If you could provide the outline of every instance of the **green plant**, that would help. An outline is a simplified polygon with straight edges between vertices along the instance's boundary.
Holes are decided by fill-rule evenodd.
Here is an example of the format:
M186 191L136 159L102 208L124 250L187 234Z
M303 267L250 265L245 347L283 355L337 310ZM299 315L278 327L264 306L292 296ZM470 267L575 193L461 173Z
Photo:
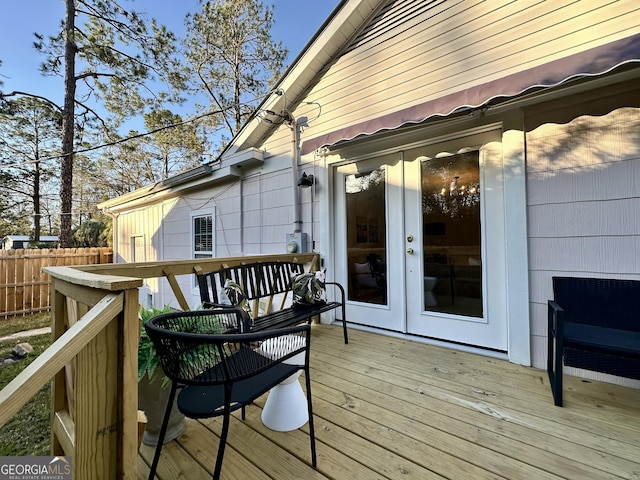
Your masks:
M141 320L141 325L138 352L138 380L139 382L146 374L151 382L156 375L164 375L160 366L160 359L151 340L144 329L144 324L150 319L158 315L174 311L176 310L167 305L160 309L153 307L149 309L141 306L139 312ZM168 377L163 377L163 387L168 384Z
M138 381L140 381L146 374L151 382L158 376L163 376L162 387L168 386L169 380L163 373L160 363L160 358L157 353L154 346L143 325L150 319L158 315L173 312L177 310L167 305L161 309L153 307L150 309L140 307L141 326L138 353ZM185 329L184 332L189 333L220 334L230 330L225 324L225 320L222 316L212 315L205 321L192 323L189 329ZM216 352L212 352L203 345L199 345L189 351L183 353L185 358L193 359L193 361L200 361L204 358L209 357L213 354L216 358L220 355Z

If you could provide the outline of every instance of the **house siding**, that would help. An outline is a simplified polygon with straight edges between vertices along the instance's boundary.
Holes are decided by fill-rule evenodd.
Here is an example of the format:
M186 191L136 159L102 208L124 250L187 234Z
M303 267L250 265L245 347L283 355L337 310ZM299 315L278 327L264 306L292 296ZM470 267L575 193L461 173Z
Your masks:
M131 235L144 235L147 246L147 261L162 260L179 260L193 257L191 219L193 215L211 213L215 216L215 257L224 257L257 254L284 253L285 235L293 231L292 192L293 181L290 168L280 165L278 170L262 173L258 171L244 179L219 184L213 187L189 193L162 203L119 214L119 261L131 262ZM191 276L181 276L177 280L189 303L193 308L199 304L199 295ZM159 294L155 302L157 306L168 304L178 305L167 282L163 281L151 285Z
M132 261L133 254L131 241L132 237L141 236L144 238L144 261L155 261L161 258L162 240L159 235L159 230L162 224L162 205L154 205L149 207L121 213L118 220L118 241L117 262L128 262Z
M162 234L163 226L162 203L120 213L118 218L116 255L114 259L115 263L131 262L133 258L132 237L142 237L143 241L144 261L156 261L164 258L164 239ZM146 279L139 291L139 298L140 304L149 307L159 301L162 295L162 282L158 279ZM138 259L141 252L136 252Z
M425 2L415 1L393 2L393 8L385 9L377 20L378 27L357 41L357 47L347 51L335 62L309 94L306 99L322 104L322 115L312 123L314 137L377 117L521 71L640 32L640 26L637 21L640 6L631 1L603 2L596 0L588 1L528 2ZM400 10L411 12L413 17L399 15Z
M552 275L603 276L639 279L640 265L640 92L635 86L637 75L630 67L625 71L632 80L621 90L620 68L611 75L537 92L508 105L494 106L473 116L430 120L425 125L363 137L348 145L359 152L373 152L385 137L397 141L398 152L411 143L490 124L501 125L504 138L493 153L503 161L506 268L506 285L500 285L506 297L510 344L531 346L520 354L510 347L511 361L546 368L546 302L551 296ZM640 4L632 0L581 0L488 2L472 0L399 0L388 2L369 25L333 60L313 46L315 58L325 63L323 70L310 69L303 74L309 91L292 113L297 120L306 115L310 124L302 130L302 142L520 72L640 33ZM264 129L254 135L250 129L239 148L260 148L265 162L240 167L242 179L221 181L182 193L180 198L165 201L160 215L155 205L120 217L120 231L136 231L145 211L150 211L148 230L150 242L159 236L157 259L176 260L191 257L190 214L203 209L215 210L216 257L284 252L285 234L294 231L293 194L298 191L303 230L312 242L307 247L321 253L331 276L333 251L338 240L333 231L332 160L318 150L302 156L297 171L315 175L316 183L312 189L297 189L292 174L292 129L283 124L265 136ZM335 43L350 36L359 24L329 25ZM179 279L191 305L199 303L191 280ZM126 261L129 235L118 237ZM574 372L597 380L607 376L588 372ZM163 304L171 300L169 289L162 286ZM597 93L594 86L614 78L610 84ZM575 99L567 96L577 91L583 91ZM229 166L224 158L219 168Z
M609 277L640 280L640 133L640 108L624 107L618 108L603 116L581 115L569 122L556 123L552 113L545 123L527 132L527 204L529 247L531 331L533 365L544 368L546 359L547 317L547 299L553 298L551 276ZM579 375L598 380L609 379L607 375L580 371ZM626 384L640 386L640 382L619 380ZM583 103L582 110L588 112L590 107Z

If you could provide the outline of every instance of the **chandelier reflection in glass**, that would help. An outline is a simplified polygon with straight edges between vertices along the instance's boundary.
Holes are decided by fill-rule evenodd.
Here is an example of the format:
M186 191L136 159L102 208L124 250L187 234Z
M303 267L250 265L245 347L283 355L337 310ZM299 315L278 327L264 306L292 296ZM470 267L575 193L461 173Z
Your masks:
M423 213L430 216L445 216L451 218L463 218L477 215L480 199L480 189L477 151L439 158L430 159L422 162L422 175L423 183L422 187Z

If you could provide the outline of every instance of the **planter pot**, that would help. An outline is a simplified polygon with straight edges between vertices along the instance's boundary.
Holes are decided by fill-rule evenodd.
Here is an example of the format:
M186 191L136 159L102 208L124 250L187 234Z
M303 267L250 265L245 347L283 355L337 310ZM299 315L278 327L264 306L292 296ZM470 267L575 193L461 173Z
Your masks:
M144 444L153 446L157 445L161 427L170 391L169 386L162 388L162 376L155 376L154 381L150 381L146 375L138 382L138 399L139 409L143 410L147 418L147 424L142 440ZM175 398L165 437L164 444L178 437L186 428L185 416L177 409Z

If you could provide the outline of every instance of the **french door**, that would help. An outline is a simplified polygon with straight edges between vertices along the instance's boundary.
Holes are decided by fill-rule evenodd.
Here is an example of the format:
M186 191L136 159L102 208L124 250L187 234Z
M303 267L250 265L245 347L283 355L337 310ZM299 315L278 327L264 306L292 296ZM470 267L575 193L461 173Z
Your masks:
M339 166L335 169L336 257L341 279L348 288L347 319L363 325L470 345L500 350L507 350L503 179L499 130L417 147L403 149Z

